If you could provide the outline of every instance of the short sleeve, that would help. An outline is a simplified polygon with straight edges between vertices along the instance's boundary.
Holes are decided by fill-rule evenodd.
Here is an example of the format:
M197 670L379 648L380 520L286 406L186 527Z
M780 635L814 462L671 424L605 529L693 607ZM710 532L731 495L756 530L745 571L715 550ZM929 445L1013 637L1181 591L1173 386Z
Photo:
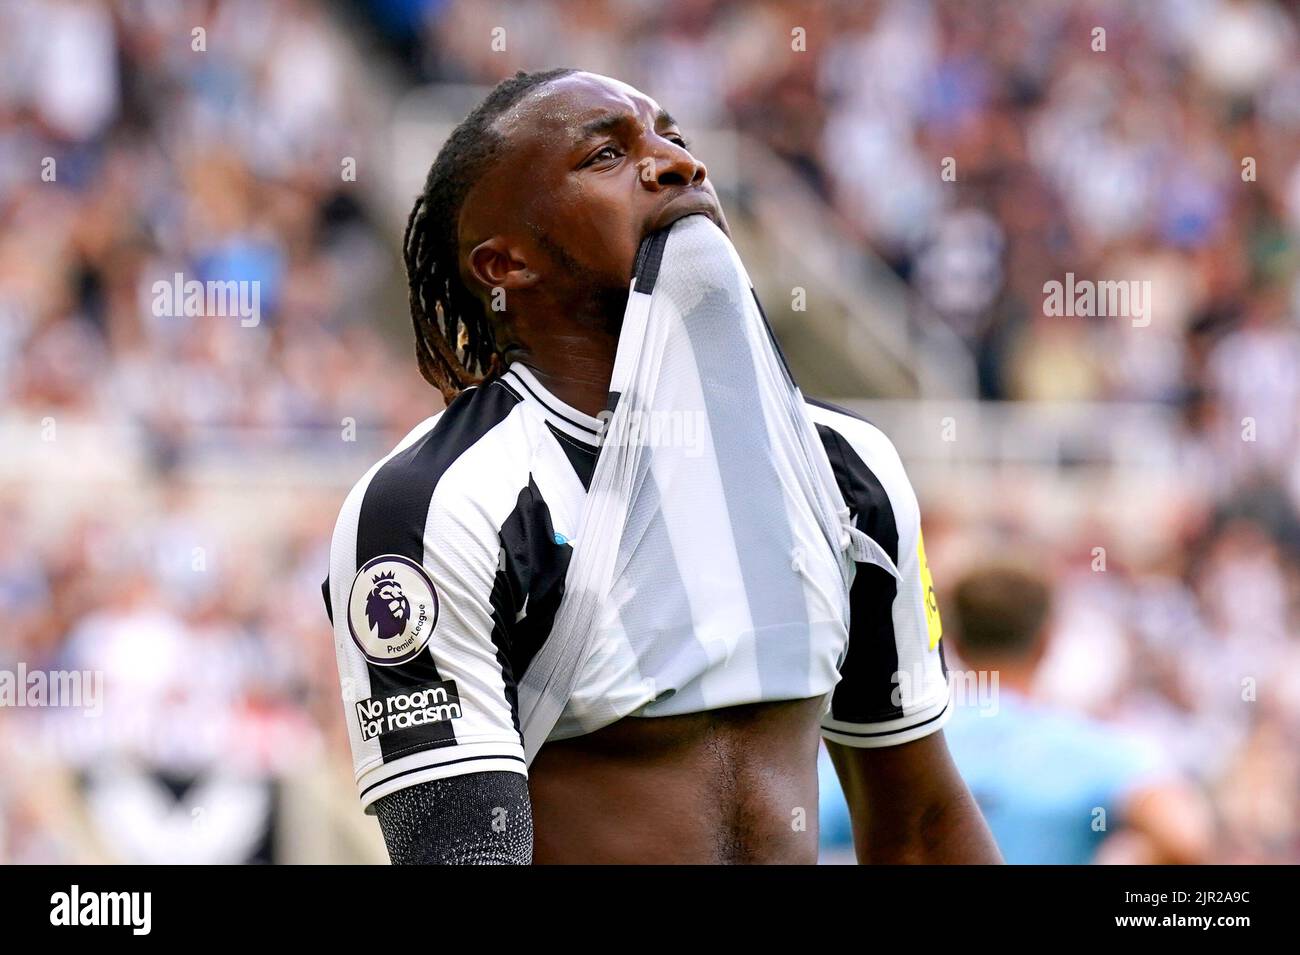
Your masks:
M518 723L515 683L502 646L492 604L500 553L495 532L480 509L421 482L428 469L418 466L418 443L380 463L352 490L339 516L332 541L326 604L332 618L345 717L360 799L369 813L378 798L417 783L473 772L506 771L527 775Z
M812 408L812 414L855 526L878 544L896 566L897 577L879 565L859 562L851 585L849 643L822 727L823 736L831 741L859 748L897 745L929 735L942 727L950 714L950 695L941 642L942 625L925 551L918 502L896 450L886 436L868 422L835 409Z

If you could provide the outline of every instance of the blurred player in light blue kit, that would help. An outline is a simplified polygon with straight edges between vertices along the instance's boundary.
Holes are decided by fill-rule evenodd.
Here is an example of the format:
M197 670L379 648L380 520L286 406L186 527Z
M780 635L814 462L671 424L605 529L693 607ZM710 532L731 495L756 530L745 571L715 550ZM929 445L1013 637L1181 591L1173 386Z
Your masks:
M980 693L955 694L955 710L946 732L953 757L973 793L1008 864L1084 864L1096 862L1162 864L1204 862L1212 828L1203 798L1155 747L1096 720L1032 699L1033 676L1047 649L1051 598L1047 585L1035 574L1014 565L989 566L977 570L959 582L944 615L951 629L946 636L969 674L986 673L985 681L965 684ZM833 773L822 772L822 861L837 861L847 822Z

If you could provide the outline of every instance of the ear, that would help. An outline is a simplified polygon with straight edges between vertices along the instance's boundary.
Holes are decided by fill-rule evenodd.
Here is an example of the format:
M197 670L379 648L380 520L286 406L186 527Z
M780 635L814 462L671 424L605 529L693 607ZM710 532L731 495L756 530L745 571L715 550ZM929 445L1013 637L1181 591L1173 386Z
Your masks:
M509 290L528 288L537 282L538 275L527 268L527 264L518 254L518 249L512 248L503 237L493 237L477 245L469 254L467 265L472 278L485 289L503 288Z

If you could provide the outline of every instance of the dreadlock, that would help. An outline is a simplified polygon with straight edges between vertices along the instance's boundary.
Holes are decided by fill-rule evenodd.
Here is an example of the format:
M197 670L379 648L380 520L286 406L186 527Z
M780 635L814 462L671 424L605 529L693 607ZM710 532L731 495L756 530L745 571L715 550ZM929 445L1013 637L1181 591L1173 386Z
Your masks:
M502 363L489 318L482 304L460 280L458 222L465 196L498 157L504 138L491 129L493 122L532 89L574 71L570 69L556 69L532 73L520 72L498 84L451 134L430 169L424 187L409 216L402 244L419 368L425 380L439 390L448 404L463 390L502 370Z

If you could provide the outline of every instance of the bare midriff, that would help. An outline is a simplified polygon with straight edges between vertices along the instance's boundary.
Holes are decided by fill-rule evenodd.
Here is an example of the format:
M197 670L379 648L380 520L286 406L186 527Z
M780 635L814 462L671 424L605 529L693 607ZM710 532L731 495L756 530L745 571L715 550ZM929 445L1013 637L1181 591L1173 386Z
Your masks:
M691 714L650 718L628 717L591 734L545 744L530 768L535 863L690 864L747 863L815 863L817 858L817 762L821 697L802 700L753 704Z

